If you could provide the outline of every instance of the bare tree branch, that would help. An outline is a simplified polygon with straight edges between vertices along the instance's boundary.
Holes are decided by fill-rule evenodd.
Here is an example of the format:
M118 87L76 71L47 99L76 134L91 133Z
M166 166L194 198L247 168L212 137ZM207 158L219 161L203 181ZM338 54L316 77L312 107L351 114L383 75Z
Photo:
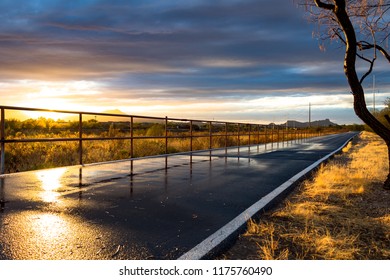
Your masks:
M375 57L371 60L370 60L366 58L365 58L359 54L357 54L358 57L363 60L364 60L371 64L370 65L369 70L362 76L360 80L360 84L362 84L366 77L370 75L372 73L375 60L376 60L376 57Z
M390 64L390 56L388 52L382 47L378 45L369 43L365 41L361 41L357 43L360 50L367 50L375 48L376 49L380 51L381 53L388 61Z
M340 35L339 30L333 29L334 34L344 43L345 46L346 44L346 42L342 36Z
M319 0L314 0L315 3L317 7L322 8L328 10L334 10L335 6L335 5L325 3Z

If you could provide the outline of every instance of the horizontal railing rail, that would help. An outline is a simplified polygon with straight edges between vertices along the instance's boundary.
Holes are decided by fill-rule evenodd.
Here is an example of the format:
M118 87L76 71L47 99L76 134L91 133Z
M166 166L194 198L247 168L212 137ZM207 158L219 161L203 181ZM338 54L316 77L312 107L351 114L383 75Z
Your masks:
M301 129L271 125L223 121L217 121L146 116L111 113L105 113L59 110L6 106L0 106L0 147L1 151L0 168L0 174L4 174L6 170L6 153L7 145L18 143L70 142L78 142L78 164L84 165L84 155L83 144L87 141L128 140L129 144L128 158L131 159L137 157L134 153L134 141L145 140L160 140L164 141L163 154L169 154L169 139L189 139L188 148L184 152L193 152L201 149L194 147L194 140L208 138L207 148L210 150L215 146L214 141L218 140L219 144L218 148L226 148L234 146L253 145L264 143L264 144L283 141L292 141L296 139L302 139L315 136L318 136L318 132L310 129ZM64 122L67 123L73 122L77 124L72 128L74 135L70 137L34 137L23 135L19 137L7 135L6 124L14 119L6 116L8 111L27 112L54 113L69 115L75 115L77 120ZM100 123L118 123L125 124L125 128L124 135L110 135L104 136L98 135L92 136L87 134L89 128L86 127L87 123L86 116L95 117L95 122ZM136 124L142 124L146 122L150 124L156 124L163 128L159 135L147 135L144 128L144 134L140 133L142 129L136 128ZM119 118L122 120L104 121L96 121L98 116L103 117Z

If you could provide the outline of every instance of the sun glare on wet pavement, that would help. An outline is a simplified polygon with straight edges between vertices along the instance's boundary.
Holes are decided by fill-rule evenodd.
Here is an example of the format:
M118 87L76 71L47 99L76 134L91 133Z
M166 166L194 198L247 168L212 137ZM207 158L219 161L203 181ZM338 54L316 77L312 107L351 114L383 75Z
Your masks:
M64 174L66 170L66 168L57 168L59 169L44 170L35 172L38 179L41 183L41 187L42 191L40 196L44 202L54 202L57 200L60 195L57 191L62 185L61 184L61 178Z

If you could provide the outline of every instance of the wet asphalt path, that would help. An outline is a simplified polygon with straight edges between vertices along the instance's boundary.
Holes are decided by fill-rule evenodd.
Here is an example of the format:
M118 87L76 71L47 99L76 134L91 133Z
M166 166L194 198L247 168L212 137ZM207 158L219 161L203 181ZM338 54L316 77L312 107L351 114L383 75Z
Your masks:
M206 152L193 153L191 164L190 155L178 155L134 160L131 167L130 161L125 161L80 167L69 167L14 174L0 177L0 259L170 259L176 259L212 234L268 193L311 164L338 148L355 133L344 133L293 142L236 148ZM130 176L131 168L134 175Z

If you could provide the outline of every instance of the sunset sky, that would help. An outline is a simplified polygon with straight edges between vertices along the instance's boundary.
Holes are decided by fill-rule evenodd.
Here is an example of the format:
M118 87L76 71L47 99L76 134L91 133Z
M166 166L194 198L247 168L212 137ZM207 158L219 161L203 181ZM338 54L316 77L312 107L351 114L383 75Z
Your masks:
M88 111L101 111L117 109L129 114L186 118L244 121L260 123L283 122L287 119L308 121L308 105L312 103L312 119L329 119L339 124L360 122L354 115L351 96L343 71L343 50L336 42L328 44L325 52L320 51L317 39L311 36L316 26L307 22L303 9L296 7L292 0L115 0L88 0L80 1L58 0L0 0L0 105ZM379 61L375 70L377 109L381 106L385 98L390 96L389 65ZM366 80L368 106L372 107L372 77Z

